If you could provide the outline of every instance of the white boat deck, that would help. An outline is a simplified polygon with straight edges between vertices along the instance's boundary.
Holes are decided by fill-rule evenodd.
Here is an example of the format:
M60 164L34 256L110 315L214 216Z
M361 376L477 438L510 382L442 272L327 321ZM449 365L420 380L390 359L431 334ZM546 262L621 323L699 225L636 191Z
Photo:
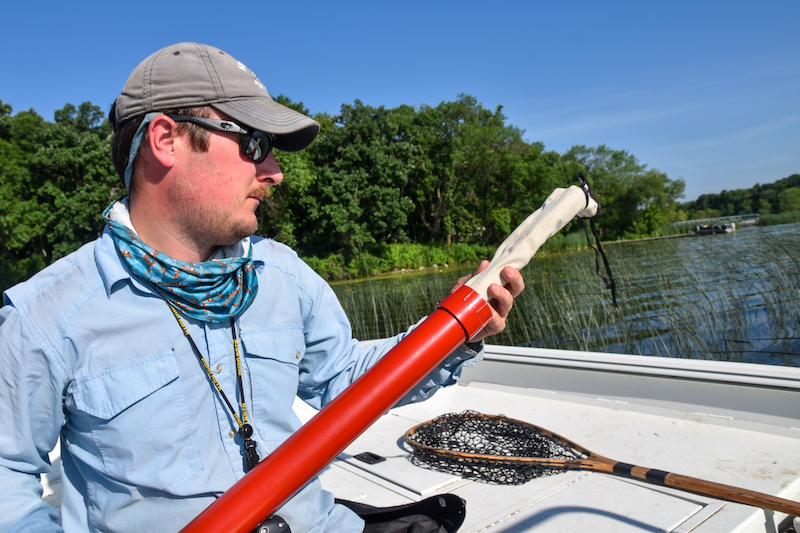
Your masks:
M467 516L461 532L643 532L782 531L791 522L785 515L606 474L575 471L537 479L515 487L474 482L413 465L402 438L412 426L442 414L470 409L487 414L501 414L549 429L611 459L749 489L796 501L800 500L800 369L570 352L490 347L487 360L468 372L457 387L441 390L429 401L392 410L353 443L322 474L323 485L338 497L381 506L398 505L448 491L459 495L467 501ZM367 451L387 460L371 466L352 457ZM305 420L315 412L300 402L296 407Z
M501 486L466 480L412 464L402 437L410 427L445 413L473 410L486 414L501 414L544 427L610 459L685 475L800 501L800 369L771 366L488 346L486 360L464 374L459 385L439 391L431 400L391 410L354 442L320 475L324 486L338 497L379 506L400 505L441 493L455 493L467 501L467 515L461 533L566 532L782 532L792 524L786 515L605 474L576 471L535 479L521 486ZM58 481L44 479L45 496L58 506ZM371 466L353 457L367 451L387 460ZM294 406L303 421L310 419L316 412L299 400Z

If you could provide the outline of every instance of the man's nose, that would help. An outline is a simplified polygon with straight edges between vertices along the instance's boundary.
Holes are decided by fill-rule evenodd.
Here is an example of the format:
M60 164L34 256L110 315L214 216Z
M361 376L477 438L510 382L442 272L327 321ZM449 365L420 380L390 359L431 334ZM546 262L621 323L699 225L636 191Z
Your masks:
M279 184L283 179L283 174L276 160L273 152L271 151L268 155L262 162L257 164L257 177L260 181L264 181L274 185Z

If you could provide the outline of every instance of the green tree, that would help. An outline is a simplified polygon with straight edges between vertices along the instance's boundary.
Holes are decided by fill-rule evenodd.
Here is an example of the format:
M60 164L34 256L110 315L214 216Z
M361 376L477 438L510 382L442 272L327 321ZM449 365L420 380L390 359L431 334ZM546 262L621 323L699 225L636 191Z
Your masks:
M545 156L542 144L528 144L522 139L523 131L506 124L500 105L493 111L484 109L473 96L461 95L457 101L440 103L437 107L422 105L415 114L409 107L405 112L409 119L405 121L404 137L413 140L415 148L411 165L408 196L414 197L415 205L410 231L419 241L448 244L456 242L498 243L544 200L560 177L553 169L558 157Z
M800 210L800 187L792 187L783 190L779 195L779 207L782 212L786 212Z
M116 174L113 169L110 156L110 142L111 128L98 107L86 102L77 108L69 104L55 113L56 122L47 122L33 110L21 112L14 116L10 116L10 108L3 106L5 112L0 118L0 252L3 283L7 287L98 236L104 225L101 214L114 195L118 194Z
M683 195L685 185L682 179L670 180L667 175L655 169L648 170L636 157L623 150L613 150L603 145L593 149L582 145L573 147L562 157L565 162L574 162L584 169L588 179L603 207L599 223L605 238L609 239L649 235L669 220L668 214L676 212L676 200Z
M314 176L314 186L306 189L295 208L303 215L295 217L295 236L301 250L311 254L325 254L340 250L348 261L371 244L379 242L402 242L408 239L405 230L414 203L401 193L408 179L408 162L412 152L412 144L398 137L398 127L390 110L368 106L357 100L353 105L343 105L340 113L335 119L335 124L316 140L310 153Z
M26 165L26 153L16 141L20 126L12 115L12 107L0 101L0 291L28 277L45 266L46 262L42 255L33 253L30 248L20 254L21 250L29 242L32 229L38 226L37 216L39 211L36 202L30 198L22 199L30 179L30 175ZM24 114L20 118L28 121Z
M313 147L296 153L275 150L275 157L286 178L282 183L272 189L271 198L264 200L260 207L259 227L258 234L270 237L297 249L299 244L295 234L307 214L303 204L316 186L317 175L311 160ZM309 110L300 102L294 102L286 95L277 95L276 101L301 113L309 115ZM314 116L322 126L321 136L330 126L330 118L326 115Z

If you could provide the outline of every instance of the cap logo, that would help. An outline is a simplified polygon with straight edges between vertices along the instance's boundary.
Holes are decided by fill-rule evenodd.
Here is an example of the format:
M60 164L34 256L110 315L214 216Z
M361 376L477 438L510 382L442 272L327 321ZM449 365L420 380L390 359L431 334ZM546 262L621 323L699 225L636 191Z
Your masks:
M266 87L259 81L254 72L250 71L254 79L255 85L261 89L265 91L266 91ZM247 73L248 69L241 61L237 61L237 67L241 70Z

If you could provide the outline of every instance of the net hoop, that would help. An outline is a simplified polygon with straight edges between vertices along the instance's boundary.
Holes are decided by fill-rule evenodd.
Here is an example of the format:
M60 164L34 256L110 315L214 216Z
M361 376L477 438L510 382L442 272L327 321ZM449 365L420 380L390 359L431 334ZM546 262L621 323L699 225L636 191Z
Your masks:
M536 426L500 415L487 415L471 411L443 415L409 429L403 438L413 451L413 462L418 465L480 481L498 484L522 484L534 478L564 472L570 468L569 462L586 458L590 452L575 444Z

